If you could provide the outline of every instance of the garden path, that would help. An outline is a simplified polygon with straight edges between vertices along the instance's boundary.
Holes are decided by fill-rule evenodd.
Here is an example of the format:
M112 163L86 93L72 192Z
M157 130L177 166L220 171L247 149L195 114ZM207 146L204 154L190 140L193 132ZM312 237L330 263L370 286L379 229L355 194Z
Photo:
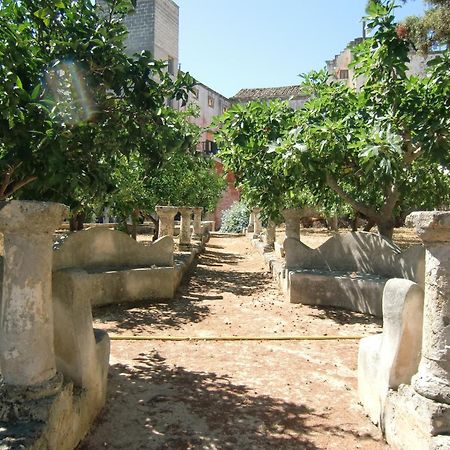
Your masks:
M384 449L388 448L376 427L371 424L358 404L356 374L358 341L249 341L227 342L197 341L112 341L108 399L105 409L91 433L79 446L79 450L118 449L233 449ZM287 303L267 272L262 258L245 237L231 238L217 238L211 240L180 288L173 303L112 306L99 309L95 312L95 326L105 329L111 334L141 335L202 336L232 335L247 336L276 335L367 335L380 331L380 324L360 314L330 309L321 309Z

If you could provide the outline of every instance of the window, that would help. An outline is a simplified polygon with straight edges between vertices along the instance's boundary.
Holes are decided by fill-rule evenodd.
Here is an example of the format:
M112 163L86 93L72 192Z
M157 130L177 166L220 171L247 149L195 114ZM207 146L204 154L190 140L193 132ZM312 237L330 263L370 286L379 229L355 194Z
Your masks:
M339 72L339 79L348 79L349 77L349 71L346 69L341 69Z
M199 97L199 90L195 88L194 87L192 94L192 95L194 99L198 99Z
M214 97L213 97L210 95L208 95L208 106L212 108L214 107Z

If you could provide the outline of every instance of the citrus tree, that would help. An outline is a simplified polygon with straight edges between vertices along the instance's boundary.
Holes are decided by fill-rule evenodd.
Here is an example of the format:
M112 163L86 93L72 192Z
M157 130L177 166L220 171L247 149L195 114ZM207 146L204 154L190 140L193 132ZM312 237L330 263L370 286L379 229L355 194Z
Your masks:
M156 165L167 146L160 144L173 134L165 118L167 98L186 99L187 93L195 81L186 73L173 80L167 73L164 62L154 60L149 51L130 57L125 54L124 41L126 30L122 20L133 4L127 0L107 0L105 11L100 11L92 2L84 0L22 0L3 0L0 4L0 200L13 196L44 200L63 201L75 212L86 208L92 203L97 203L115 188L111 175L123 158L134 152Z

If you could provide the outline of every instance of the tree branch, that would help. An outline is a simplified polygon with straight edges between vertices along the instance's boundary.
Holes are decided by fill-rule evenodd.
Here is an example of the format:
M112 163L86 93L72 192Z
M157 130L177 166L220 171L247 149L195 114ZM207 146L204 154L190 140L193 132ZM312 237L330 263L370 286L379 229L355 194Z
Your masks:
M423 151L422 147L417 148L412 144L410 131L405 131L402 136L404 143L406 147L406 151L403 157L402 162L403 166L411 165L412 162L422 155Z
M391 183L388 187L384 206L382 207L381 212L384 216L385 215L391 216L394 209L397 203L400 198L400 194L398 191L396 186L392 184Z
M338 185L336 180L327 172L326 179L326 184L339 196L349 204L356 210L363 214L367 217L376 220L378 214L376 210L362 203L355 200L351 197Z
M30 183L34 181L39 177L36 176L31 176L25 179L8 186L8 188L1 198L3 200L7 198L13 194L18 190L22 188Z

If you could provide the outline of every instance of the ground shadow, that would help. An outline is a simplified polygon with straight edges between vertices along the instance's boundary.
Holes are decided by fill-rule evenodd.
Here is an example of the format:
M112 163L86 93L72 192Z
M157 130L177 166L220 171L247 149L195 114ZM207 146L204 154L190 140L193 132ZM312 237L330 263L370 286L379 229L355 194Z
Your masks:
M376 324L382 327L383 319L370 315L338 308L334 306L319 306L309 305L307 306L315 311L308 315L314 318L324 319L328 319L332 320L340 325L365 324Z
M189 371L182 367L169 365L158 352L141 353L134 361L132 366L117 364L110 367L108 401L104 413L87 439L79 446L78 450L95 449L92 445L100 439L109 448L145 449L287 449L319 449L312 441L312 435L323 433L341 436L345 433L357 434L339 427L326 425L327 414L318 414L306 406L259 394L248 386L233 384L228 376L220 376L215 373ZM357 435L361 442L372 437Z
M244 257L237 255L233 253L219 252L209 250L209 244L208 249L203 253L199 257L197 261L197 265L202 266L214 266L218 267L228 265L237 265Z
M201 322L210 313L210 309L206 305L202 305L187 298L180 297L175 301L168 303L142 302L137 302L126 304L119 304L96 308L93 311L93 316L96 321L106 324L111 323L110 327L102 327L107 331L132 330L138 332L144 330L148 331L148 326L155 330L177 329L181 329L184 324Z

